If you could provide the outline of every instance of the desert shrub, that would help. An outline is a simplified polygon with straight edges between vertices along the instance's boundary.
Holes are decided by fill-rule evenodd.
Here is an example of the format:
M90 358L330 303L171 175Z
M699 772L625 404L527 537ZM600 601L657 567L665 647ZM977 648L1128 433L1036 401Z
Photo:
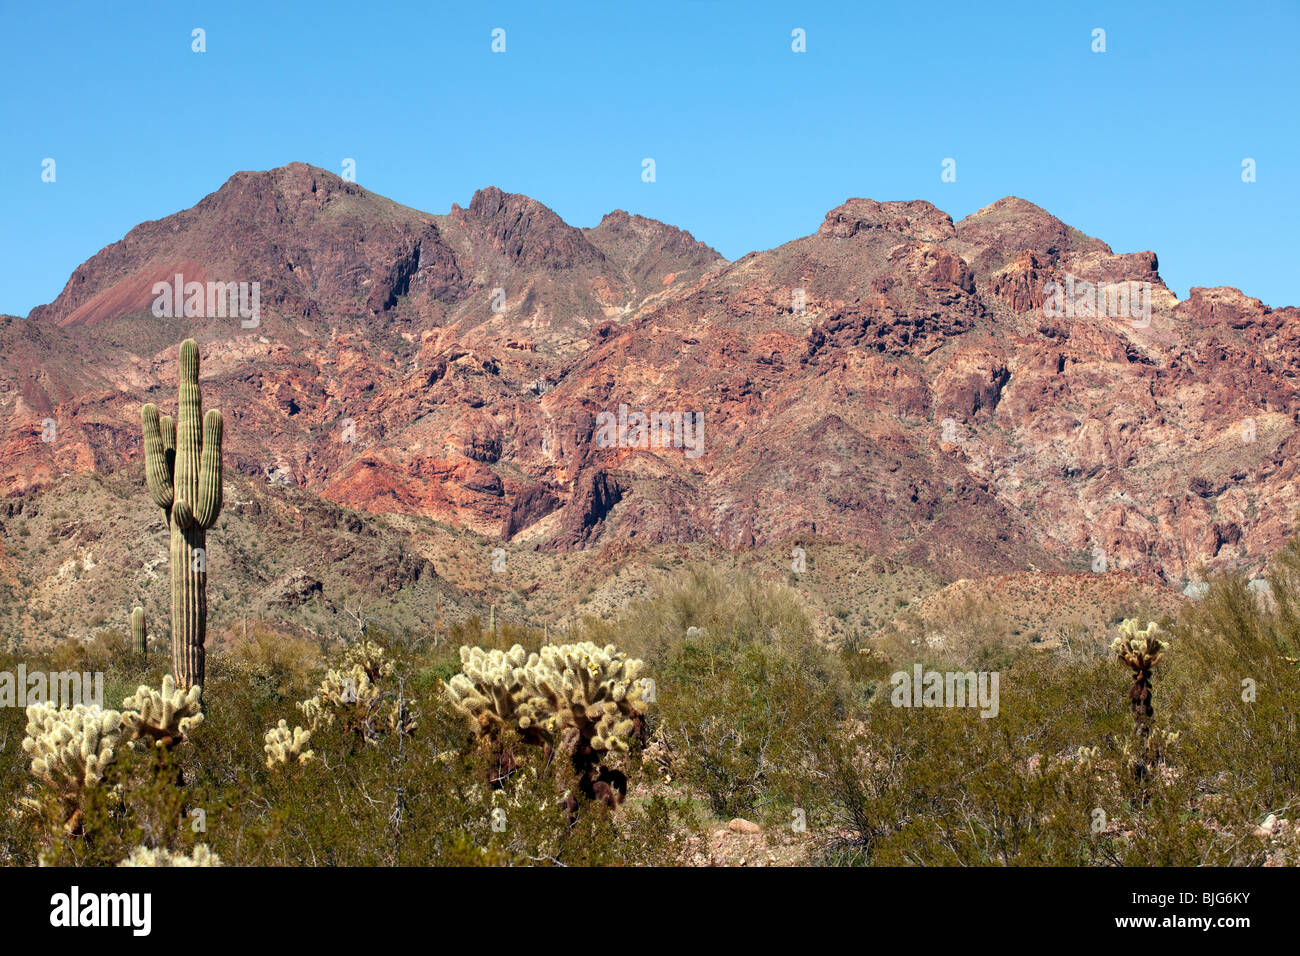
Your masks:
M598 641L598 636L586 636L593 628L605 628L594 632L611 640L627 652L645 660L651 673L676 653L692 628L735 646L761 645L780 650L830 682L843 677L833 659L814 639L811 618L802 596L791 587L762 580L742 571L727 573L705 566L694 566L674 576L647 598L632 603L619 617L603 625L590 620L583 621L583 638Z
M499 622L495 630L485 625L478 616L474 615L452 624L448 631L448 639L453 655L460 646L480 647L493 650L507 650L517 644L530 651L536 651L546 640L543 631L507 622Z
M665 665L659 695L661 731L673 758L672 774L705 797L713 814L723 817L741 815L782 798L782 772L790 758L789 743L812 718L810 698L817 685L798 660L770 646L721 642L706 637L684 640Z
M798 798L821 833L824 858L835 862L942 865L1233 865L1295 860L1295 847L1260 835L1257 826L1270 814L1293 817L1300 804L1300 759L1274 742L1294 734L1300 675L1287 659L1296 639L1287 616L1288 591L1283 585L1276 610L1269 610L1236 578L1215 581L1207 598L1164 627L1170 646L1154 676L1153 716L1135 724L1129 701L1132 673L1112 657L1080 659L1028 650L1017 653L1001 671L998 716L985 719L974 709L896 707L880 692L855 720L812 723L802 740L804 773ZM1255 700L1242 700L1245 679L1254 680ZM1146 750L1144 729L1160 746Z
M939 610L930 609L924 616L914 610L905 612L892 621L877 645L882 653L899 663L925 656L959 670L995 670L1007 664L1012 645L1012 625L1006 613L993 598L977 594L959 593L949 597Z
M192 854L197 846L208 847L228 865L650 864L679 862L686 848L687 810L652 794L639 794L614 814L597 802L572 815L558 800L565 787L556 762L526 751L499 791L488 786L487 756L467 746L464 716L444 701L439 686L408 679L435 666L440 656L426 657L416 649L400 648L385 655L395 668L381 680L408 689L421 720L415 734L384 733L360 748L344 720L318 727L311 736L312 761L266 766L265 730L296 714L292 704L247 678L220 653L213 654L204 691L205 721L182 747L137 751L124 747L85 801L77 832L66 831L53 804L40 826L40 816L8 817L0 832L0 863L115 866L142 846L173 854ZM19 812L19 799L40 795L20 745L25 718L20 709L0 708L0 795L7 814Z
M140 683L159 686L163 672L171 669L165 653L153 653L144 661L131 652L129 633L118 629L111 629L97 633L85 641L70 637L59 642L46 654L21 656L29 672L39 669L51 671L103 674L104 697L103 706L110 708L120 707L122 698L134 691Z
M631 864L672 862L674 830L665 821L666 808L658 804L650 811L624 807L616 817L600 802L584 806L573 818L559 801L560 783L554 776L555 764L546 762L537 751L526 750L504 788L490 789L484 754L440 751L424 739L388 738L376 746L352 754L320 732L312 736L318 758L307 765L255 776L244 792L231 792L210 830L214 847L227 862L266 865L320 865ZM253 838L242 842L233 838L241 831Z
M62 708L46 702L29 704L22 750L31 758L28 778L14 804L12 818L28 825L36 822L39 836L31 848L42 865L112 865L141 843L160 849L171 849L178 838L183 780L172 755L204 721L196 687L186 691L177 690L168 674L163 678L161 691L142 685L122 702L122 711L88 704Z
M283 698L301 697L308 692L323 663L323 654L317 642L307 637L276 630L259 621L247 634L236 632L223 656L226 664L239 674L243 680L262 685L267 692Z
M113 866L129 856L134 848L143 845L166 850L180 850L193 845L199 835L183 826L187 792L177 786L177 760L170 752L155 750L134 750L123 746L106 773L101 785L87 792L79 830L74 834L59 826L44 809L43 843L35 856L42 866Z
M19 806L19 801L30 797L35 788L29 770L30 758L23 750L21 744L25 736L26 717L22 709L14 707L0 708L0 815L0 865L20 865L34 861L39 850L37 827L22 824L23 813ZM4 661L4 669L12 669L10 662Z
M1217 813L1240 828L1274 813L1283 817L1300 812L1300 751L1277 742L1295 738L1300 697L1300 671L1294 662L1300 651L1300 545L1293 539L1276 555L1269 572L1272 601L1261 601L1239 575L1213 578L1203 599L1188 605L1171 632L1172 654L1165 666L1163 694L1156 699L1157 714L1167 709L1173 728L1182 732L1180 748Z
M609 640L645 656L648 672L656 676L657 707L651 711L650 729L669 756L672 778L701 795L715 815L731 816L786 803L782 784L789 743L809 719L813 698L839 716L845 716L852 691L846 670L838 656L816 642L810 617L801 596L785 585L765 583L744 572L726 573L695 566L672 578L649 598L635 603L613 622L583 622L584 632L596 640Z
M445 699L443 684L462 668L455 645L539 648L547 635L502 623L494 632L471 619L451 627L453 646L385 640L383 686L420 717L410 732L357 734L347 720L319 721L311 732L311 761L267 762L266 729L306 721L293 702L325 683L326 665L306 644L278 647L273 633L214 648L203 693L205 721L182 747L123 750L82 802L76 827L67 828L67 808L43 796L22 746L25 716L19 708L0 708L0 864L117 865L140 846L190 856L205 846L229 865L540 865L673 864L693 858L701 835L691 800L724 817L741 814L788 822L791 806L807 813L809 845L817 862L911 865L1201 865L1297 862L1294 830L1260 833L1264 818L1300 816L1300 749L1292 747L1300 692L1300 544L1280 551L1270 568L1271 600L1263 600L1238 577L1213 579L1206 596L1160 626L1170 646L1154 675L1150 734L1162 741L1160 754L1140 779L1132 772L1138 737L1128 699L1132 675L1110 655L1098 655L1109 633L1080 633L1071 654L985 643L981 625L1002 634L995 608L960 602L918 630L949 634L946 647L852 636L836 648L820 645L797 591L740 574L689 568L615 618L583 620L554 641L612 644L641 660L656 683L646 729L671 781L652 766L629 760L627 800L616 810L579 796L576 810L561 799L574 791L572 769L539 746L512 745L508 767L495 749L476 746L463 713ZM105 671L107 707L118 708L138 682L158 686L166 655L133 660L123 635L109 632L87 642L65 642L47 653L0 658L0 668ZM892 707L889 676L918 662L938 670L999 670L998 716L983 719L976 708Z
M859 720L813 724L804 738L806 772L799 798L809 813L810 824L824 828L826 856L832 861L900 865L1077 865L1105 862L1116 857L1104 834L1092 833L1093 811L1100 808L1112 819L1124 817L1126 805L1114 767L1121 758L1122 739L1131 732L1121 676L1109 662L1068 663L1027 651L1001 673L998 715L985 719L976 708L892 707L889 693L878 694ZM1081 768L1080 747L1099 747L1091 765L1106 764L1106 770Z
M49 655L51 670L64 671L106 671L119 665L131 657L129 635L121 630L107 630L97 632L88 640L83 641L73 637L67 637L54 646Z

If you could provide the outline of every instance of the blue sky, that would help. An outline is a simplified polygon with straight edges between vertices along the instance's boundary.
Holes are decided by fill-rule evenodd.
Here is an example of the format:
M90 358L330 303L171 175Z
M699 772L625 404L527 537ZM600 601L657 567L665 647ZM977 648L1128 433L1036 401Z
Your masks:
M494 3L63 3L59 8L4 0L0 53L0 183L0 311L21 315L58 295L74 267L139 223L189 207L240 169L266 169L298 159L338 172L345 157L355 158L358 183L407 205L442 213L488 184L534 196L574 225L591 226L617 207L684 227L731 259L814 232L827 210L851 196L930 200L957 219L1008 194L1023 196L1121 252L1155 249L1165 279L1181 298L1191 285L1234 285L1274 306L1299 305L1296 226L1300 203L1299 3L911 3ZM206 30L207 53L190 51L194 27ZM491 52L492 29L506 30L506 53ZM957 182L941 182L943 159L956 159ZM806 30L807 53L790 50L794 28ZM1256 160L1257 182L1242 183L1242 160ZM1092 30L1106 30L1106 53L1093 53ZM55 159L56 182L40 180L45 157ZM656 160L656 182L640 178L645 157Z

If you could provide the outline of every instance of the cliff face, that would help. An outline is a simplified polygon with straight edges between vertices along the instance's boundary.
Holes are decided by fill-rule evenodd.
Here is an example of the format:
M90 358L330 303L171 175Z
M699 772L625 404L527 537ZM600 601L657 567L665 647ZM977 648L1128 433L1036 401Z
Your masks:
M846 541L953 576L993 571L1084 569L1099 562L1180 583L1197 565L1255 567L1290 533L1297 504L1295 399L1300 311L1269 308L1234 289L1196 289L1181 303L1161 282L1155 253L1120 254L1013 196L957 222L928 203L851 199L829 212L815 234L730 263L680 229L617 211L590 230L571 227L538 201L489 187L446 215L420 213L301 163L266 172L238 174L192 209L138 227L75 270L61 296L26 319L0 318L0 496L20 495L74 473L112 470L140 457L138 405L171 392L178 341L192 334L202 345L205 403L227 414L227 467L366 511L425 514L479 532L564 551L623 540L635 544L708 540L729 548L762 547L803 533ZM154 316L155 283L258 283L257 324L214 314ZM602 414L622 423L603 434Z

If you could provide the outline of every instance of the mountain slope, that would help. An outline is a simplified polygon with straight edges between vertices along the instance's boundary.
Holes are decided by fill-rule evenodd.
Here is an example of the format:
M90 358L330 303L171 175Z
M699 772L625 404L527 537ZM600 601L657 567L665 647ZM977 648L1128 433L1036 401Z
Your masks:
M192 209L140 227L78 268L60 297L26 319L0 318L0 495L26 494L70 474L118 469L139 459L139 404L173 402L176 344L187 334L201 341L205 403L227 413L227 467L251 478L280 481L361 511L429 516L481 535L560 552L623 541L636 546L700 541L726 548L759 548L800 537L859 543L873 553L956 577L973 573L1121 568L1179 585L1201 565L1256 568L1294 526L1298 310L1269 308L1233 289L1196 289L1181 303L1161 282L1155 253L1118 254L1028 202L1009 196L957 222L928 203L847 199L811 235L729 263L681 230L618 210L590 229L573 228L536 200L488 187L442 216L418 212L301 163L262 173L239 173ZM179 273L196 282L259 282L262 315L253 329L228 316L154 317L152 285ZM699 449L603 442L599 422L618 412L703 416ZM1149 287L1149 315L1053 311L1052 284L1084 290L1083 283Z

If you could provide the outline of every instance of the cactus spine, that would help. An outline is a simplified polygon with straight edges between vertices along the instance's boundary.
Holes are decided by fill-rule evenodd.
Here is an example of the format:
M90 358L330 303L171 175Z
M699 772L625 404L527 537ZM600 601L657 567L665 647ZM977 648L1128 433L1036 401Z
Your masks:
M206 533L219 516L222 502L222 416L216 409L203 416L198 378L199 356L197 344L189 338L180 345L178 419L160 415L152 402L142 408L147 486L155 503L164 510L170 528L171 610L173 672L178 686L183 689L202 685L205 667L206 601Z
M143 657L147 656L147 632L144 609L138 605L131 613L131 622L132 644L133 651L136 656Z

